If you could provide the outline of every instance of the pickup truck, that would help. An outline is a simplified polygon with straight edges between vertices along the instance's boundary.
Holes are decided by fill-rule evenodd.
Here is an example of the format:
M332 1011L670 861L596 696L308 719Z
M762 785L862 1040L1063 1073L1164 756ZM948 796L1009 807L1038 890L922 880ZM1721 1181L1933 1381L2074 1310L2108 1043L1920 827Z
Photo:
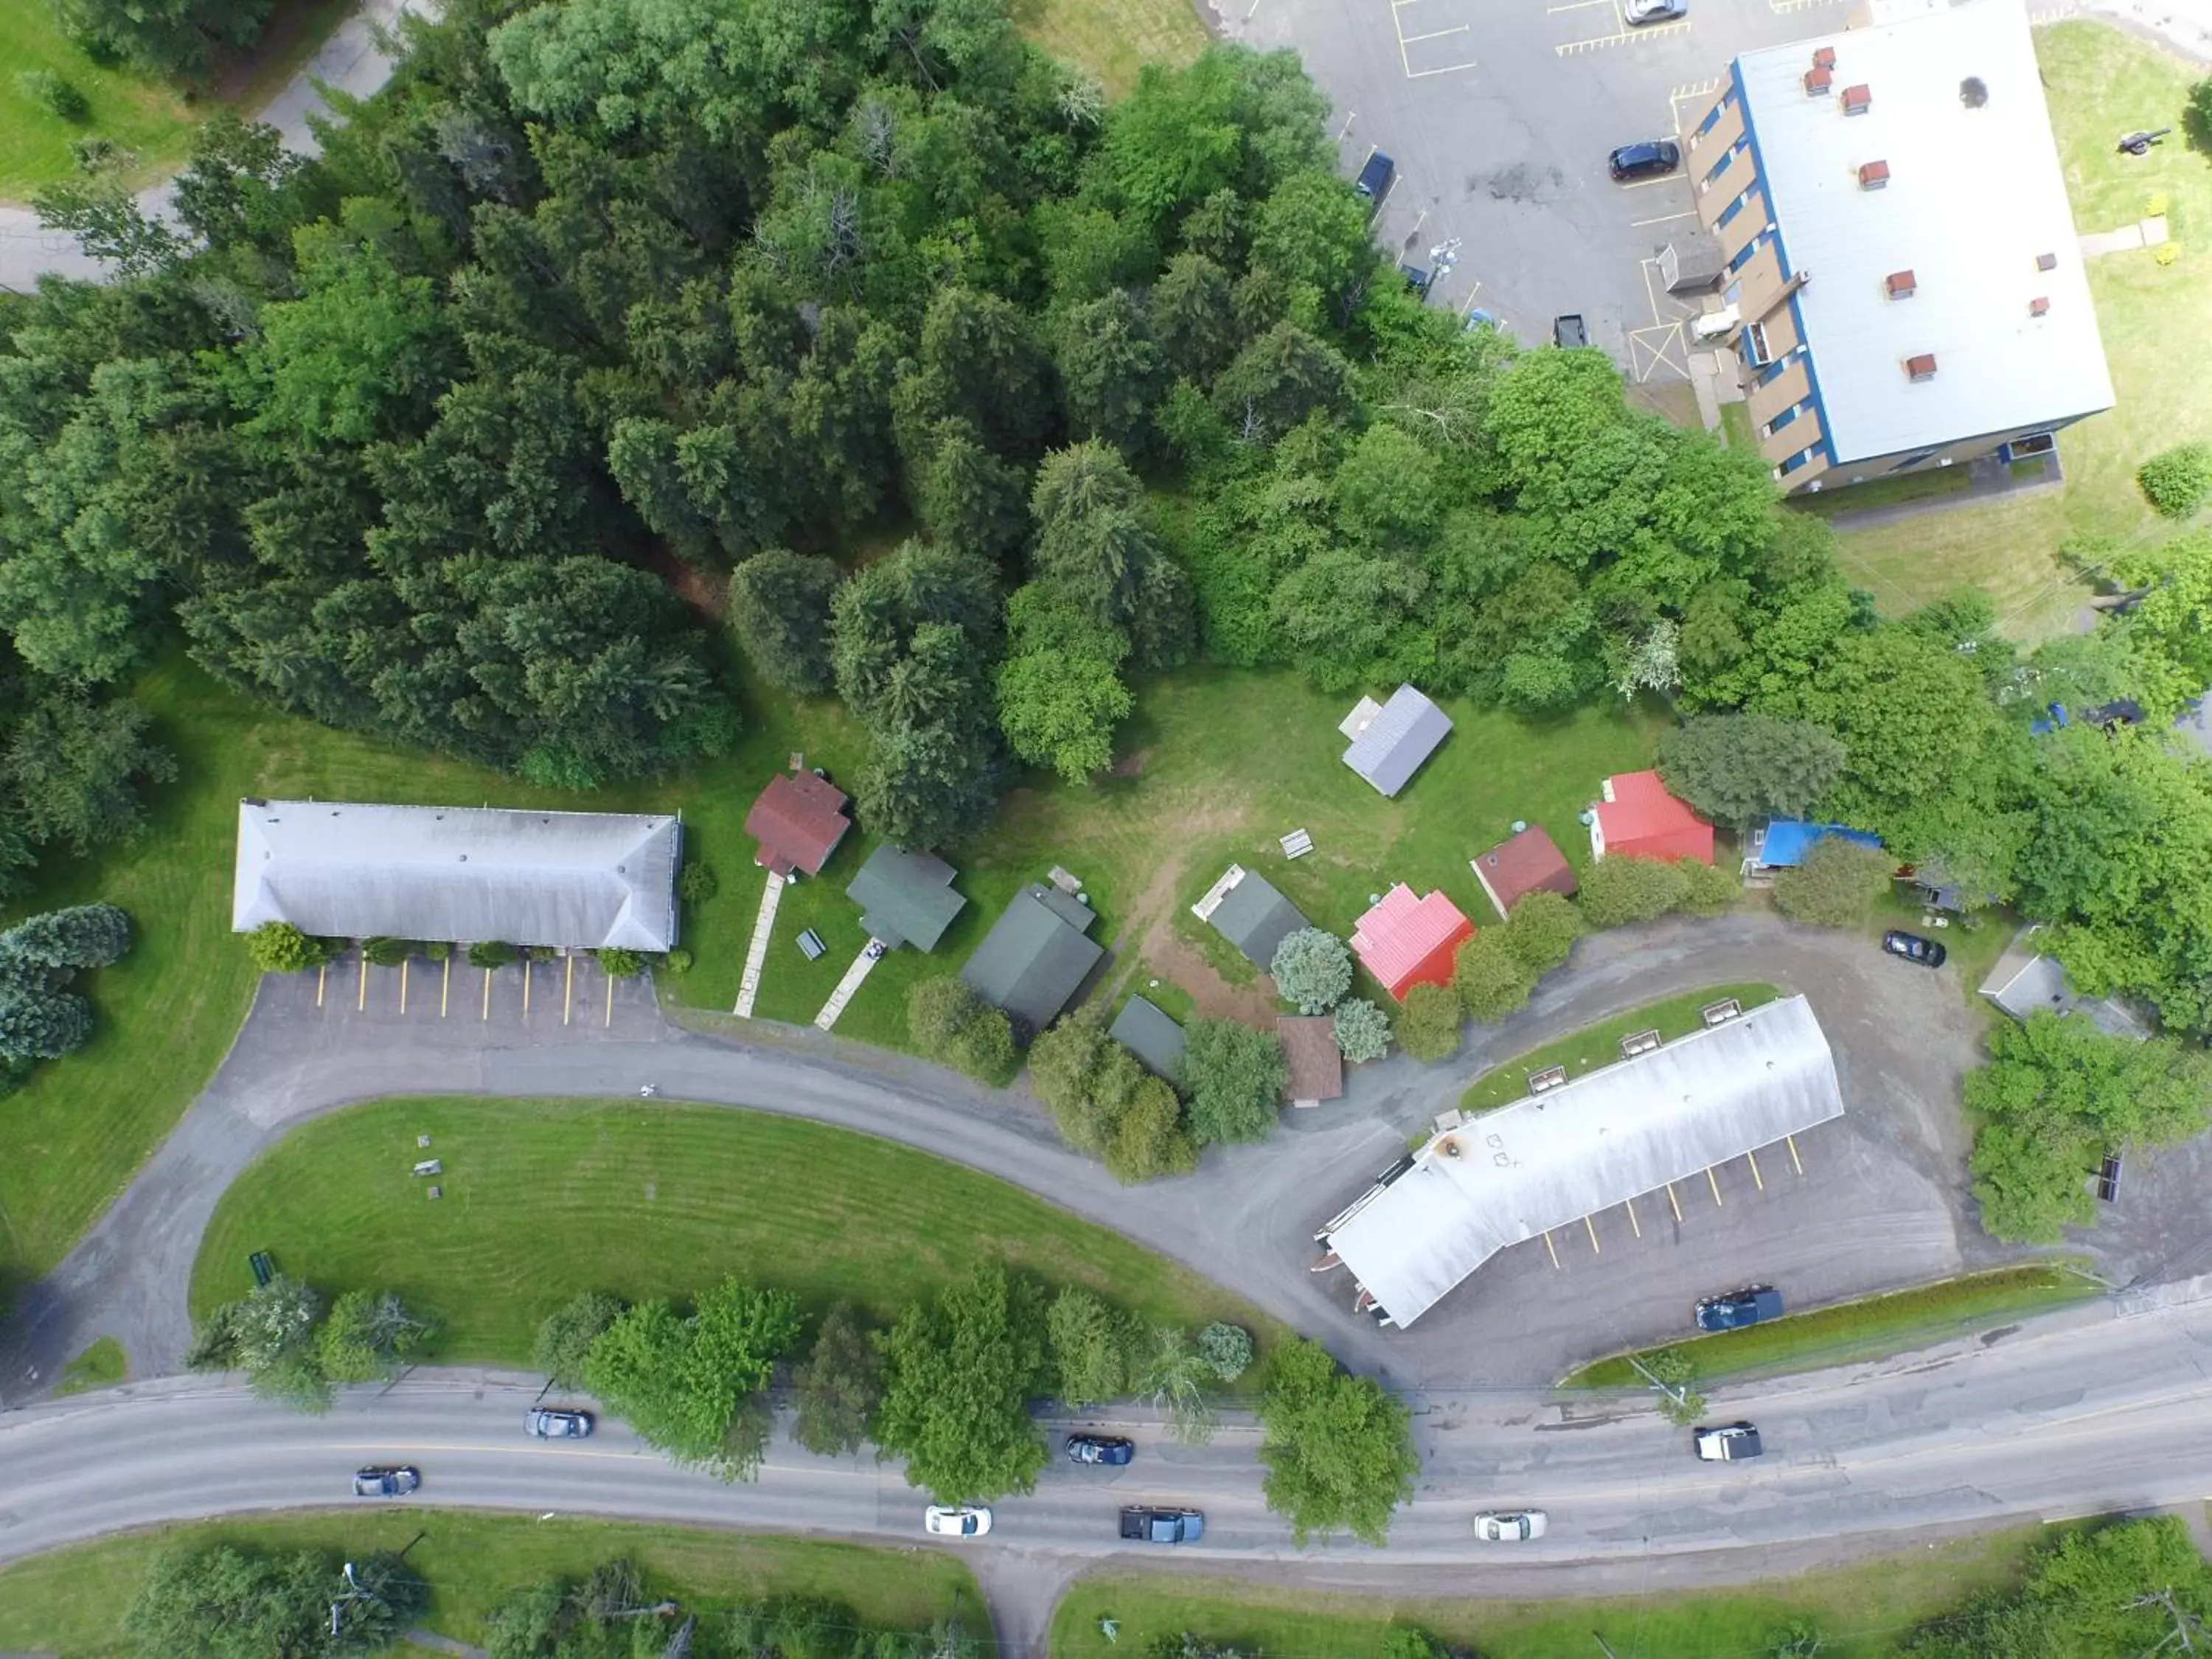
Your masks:
M1191 1510L1128 1506L1120 1510L1120 1532L1122 1539L1169 1544L1198 1541L1204 1534L1203 1514Z

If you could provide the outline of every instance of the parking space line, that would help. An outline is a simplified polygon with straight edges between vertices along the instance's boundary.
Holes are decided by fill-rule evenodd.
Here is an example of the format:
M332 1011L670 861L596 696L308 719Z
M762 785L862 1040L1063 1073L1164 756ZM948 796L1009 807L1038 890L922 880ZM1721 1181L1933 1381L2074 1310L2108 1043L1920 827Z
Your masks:
M1684 1218L1678 1198L1671 1182L1664 1183L1675 1220L1678 1224L1683 1222Z
M532 963L531 957L526 957L523 963L525 971L523 986L522 1006L523 1018L526 1021L530 1012L532 976Z
M452 959L450 953L444 960L441 996L441 1018L447 1017L449 1001Z
M1401 35L1401 45L1406 46L1446 37L1455 34L1463 34L1470 32L1469 26L1462 25L1407 38Z
M1686 32L1692 26L1689 19L1679 22L1648 27L1634 30L1625 30L1596 37L1557 44L1554 48L1555 54L1561 58L1603 48L1644 41Z
M1794 1136L1786 1136L1785 1140L1796 1173L1802 1176L1803 1173L1803 1167L1794 1141Z
M1595 1232L1593 1219L1587 1213L1583 1218L1594 1255L1601 1255L1601 1248Z
M1755 1157L1755 1152L1747 1151L1746 1157L1759 1192L1764 1193L1764 1182Z
M327 973L327 963L319 965L318 973L316 999L316 1006L319 1010L324 1006Z
M399 1002L399 1012L404 1016L407 1011L409 990L409 970L410 959L403 957L400 966L401 973Z
M1723 1206L1723 1202L1713 1169L1709 1165L1705 1171L1717 1207Z
M1624 1200L1624 1206L1631 1221L1632 1230L1637 1239L1640 1240L1642 1237L1640 1224L1633 1207L1632 1199Z
M563 1024L566 1027L572 1022L574 957L571 955L565 958L566 969L564 992Z
M483 970L483 979L481 1019L486 1023L489 1019L489 1011L493 976L493 970L488 968Z
M605 1027L611 1028L611 1021L613 994L615 981L614 975L609 974L605 976L606 984Z
M1558 1270L1560 1267L1550 1231L1547 1228L1542 1234L1553 1270Z
M1547 15L1554 15L1577 9L1602 5L1609 6L1614 3L1614 0L1565 0L1565 3L1547 7Z
M1407 71L1407 78L1422 78L1469 70L1477 67L1476 61L1471 59L1465 62L1440 68L1413 71L1409 66Z
M1475 60L1418 70L1413 68L1408 47L1410 44L1471 33L1471 26L1462 25L1408 37L1404 33L1400 14L1407 5L1419 3L1419 0L1392 0L1393 28L1400 46L1401 68L1407 80L1464 71L1476 67Z
M1632 228L1643 228L1674 222L1696 216L1696 210L1693 208L1676 213L1632 222Z
M365 1012L368 959L365 953L360 957L359 987L357 996L357 1012Z

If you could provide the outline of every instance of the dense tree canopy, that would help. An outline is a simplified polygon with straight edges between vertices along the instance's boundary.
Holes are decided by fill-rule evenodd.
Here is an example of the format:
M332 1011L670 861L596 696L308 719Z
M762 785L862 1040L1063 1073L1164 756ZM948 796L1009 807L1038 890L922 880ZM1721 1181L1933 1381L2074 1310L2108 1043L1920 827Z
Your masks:
M1267 1469L1264 1487L1268 1506L1288 1518L1297 1543L1343 1528L1367 1544L1383 1544L1394 1508L1412 1498L1419 1462L1411 1443L1409 1410L1373 1379L1347 1376L1322 1344L1294 1339L1276 1348L1267 1369L1258 1415L1265 1435L1259 1455Z
M886 1451L904 1456L908 1482L927 1490L941 1504L983 1501L1031 1488L1046 1460L1046 1448L1030 1416L1029 1403L1048 1388L1045 1311L1041 1294L1033 1282L990 1265L946 1287L932 1301L908 1308L884 1340L884 1387L875 1437Z

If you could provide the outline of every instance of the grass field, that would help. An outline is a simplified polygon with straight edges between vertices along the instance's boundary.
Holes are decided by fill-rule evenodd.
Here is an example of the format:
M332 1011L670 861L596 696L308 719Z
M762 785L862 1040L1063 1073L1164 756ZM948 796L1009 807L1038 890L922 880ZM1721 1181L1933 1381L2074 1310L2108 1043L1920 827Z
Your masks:
M1700 1010L1712 1003L1733 996L1746 1011L1777 999L1781 994L1777 987L1761 983L1718 984L1633 1010L1507 1060L1477 1079L1462 1097L1462 1109L1471 1112L1494 1109L1526 1097L1528 1076L1554 1066L1565 1066L1571 1079L1621 1060L1619 1044L1627 1036L1656 1028L1668 1042L1698 1030L1701 1026Z
M73 1395L113 1385L126 1380L128 1374L127 1358L120 1344L112 1338L102 1336L70 1361L52 1392L58 1396Z
M1000 1182L890 1143L794 1120L719 1109L566 1102L428 1099L375 1103L313 1121L283 1139L227 1193L204 1241L191 1288L194 1314L250 1289L247 1254L267 1248L284 1271L330 1293L387 1285L440 1320L439 1359L526 1364L536 1328L548 1312L581 1290L679 1297L728 1274L797 1292L813 1311L848 1298L883 1319L981 1260L1004 1260L1057 1285L1085 1284L1151 1319L1193 1324L1227 1317L1269 1337L1273 1322L1191 1272ZM410 1174L418 1133L430 1133L443 1165L444 1200L432 1206Z
M974 1629L981 1620L980 1595L968 1568L944 1551L869 1549L845 1544L744 1536L658 1526L412 1509L283 1515L204 1523L104 1540L0 1568L0 1651L48 1651L66 1659L119 1659L118 1621L153 1557L171 1544L218 1542L262 1549L314 1547L346 1554L404 1548L421 1534L406 1559L432 1589L425 1627L456 1641L482 1642L487 1617L507 1593L551 1574L580 1578L601 1560L626 1557L644 1570L650 1588L703 1614L744 1600L792 1595L838 1601L868 1625L916 1630L955 1615Z
M1392 1623L1418 1624L1455 1650L1492 1659L1764 1659L1775 1636L1795 1617L1813 1620L1822 1635L1821 1659L1870 1659L1893 1653L1903 1632L1975 1595L2016 1581L2025 1553L2045 1534L2033 1528L1990 1533L1822 1573L1764 1582L1735 1591L1570 1601L1385 1599L1176 1576L1110 1572L1079 1580L1056 1610L1050 1645L1053 1659L1104 1659L1145 1651L1154 1638L1186 1631L1272 1659L1376 1659ZM1118 1620L1118 1641L1109 1644L1098 1627L1102 1616Z
M2062 1262L2044 1262L1955 1279L1786 1316L1778 1322L1670 1344L1689 1357L1698 1381L1778 1375L1911 1351L1951 1336L2096 1297L2104 1287ZM1561 1387L1584 1389L1626 1389L1643 1387L1643 1381L1625 1356L1614 1356L1581 1368L1563 1380Z
M1025 35L1052 55L1082 66L1097 76L1110 95L1120 97L1133 87L1141 67L1149 63L1182 64L1196 57L1208 41L1194 0L1010 0L1010 10Z
M205 112L173 87L128 69L103 67L60 34L48 0L0 0L0 200L26 200L41 186L74 173L70 141L92 134L110 138L137 155L134 177L149 179L166 173L185 157L193 130ZM349 0L282 0L258 51L220 70L213 89L216 99L248 113L258 112L353 8ZM82 125L64 122L25 95L15 82L19 72L48 69L76 86L88 98L89 115Z
M2100 22L2071 21L2038 29L2036 43L2077 228L2085 233L2116 228L2143 217L2154 197L2163 197L2179 259L2161 267L2149 250L2109 255L2090 263L2090 283L2116 394L2116 408L2067 429L2058 441L2069 482L2064 489L1915 516L1902 523L1850 532L1839 538L1846 572L1891 615L1968 584L1984 586L1996 600L2008 633L2033 638L2058 629L2086 593L2057 558L2062 544L2089 535L2154 542L2173 532L2151 513L2133 481L2134 470L2153 453L2185 440L2212 441L2212 404L2201 392L2212 371L2212 159L2183 144L2181 112L2197 72L2179 58ZM2140 160L2116 153L2114 135L2136 127L2173 126L2175 136ZM1858 504L1838 494L1826 510Z

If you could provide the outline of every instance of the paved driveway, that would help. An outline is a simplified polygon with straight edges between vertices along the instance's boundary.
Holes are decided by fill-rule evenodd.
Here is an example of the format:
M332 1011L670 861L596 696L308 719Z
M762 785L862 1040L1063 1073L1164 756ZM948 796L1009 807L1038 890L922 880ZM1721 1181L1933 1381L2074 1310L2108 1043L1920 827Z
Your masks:
M1619 0L1219 0L1224 32L1258 48L1294 47L1335 107L1332 123L1349 173L1377 146L1396 158L1399 180L1377 219L1377 235L1391 252L1426 267L1431 248L1459 238L1459 262L1432 293L1431 304L1492 311L1526 343L1549 340L1552 318L1565 311L1583 313L1592 338L1637 382L1681 382L1689 374L1682 323L1694 308L1667 295L1650 261L1672 235L1695 229L1689 186L1681 177L1620 187L1606 177L1607 152L1632 141L1674 135L1701 95L1716 88L1734 54L1841 27L1843 0L1692 0L1686 21L1632 30L1621 21Z

